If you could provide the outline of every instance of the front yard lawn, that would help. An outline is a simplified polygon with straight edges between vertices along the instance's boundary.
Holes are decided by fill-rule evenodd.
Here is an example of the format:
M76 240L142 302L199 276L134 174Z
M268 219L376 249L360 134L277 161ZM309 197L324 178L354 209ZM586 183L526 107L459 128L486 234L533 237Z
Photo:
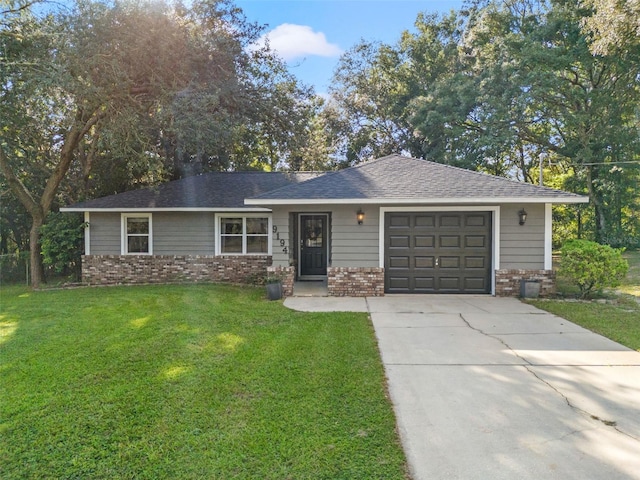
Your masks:
M201 285L128 287L31 292L20 287L3 288L0 294L0 478L183 479L407 479L405 460L396 434L394 414L386 395L383 370L377 352L374 333L366 315L349 313L313 314L289 311L278 302L263 301L263 289Z
M626 297L621 297L615 304L603 304L595 302L571 302L563 300L537 300L528 302L537 307L550 312L602 335L630 348L640 351L640 303L633 299Z
M606 292L610 300L614 299L614 303L582 302L553 299L529 301L535 306L555 314L640 352L640 252L633 251L622 254L629 263L629 271L617 292ZM558 278L558 290L561 295L570 297L577 292L576 288L568 284L566 279ZM600 298L601 302L606 300Z

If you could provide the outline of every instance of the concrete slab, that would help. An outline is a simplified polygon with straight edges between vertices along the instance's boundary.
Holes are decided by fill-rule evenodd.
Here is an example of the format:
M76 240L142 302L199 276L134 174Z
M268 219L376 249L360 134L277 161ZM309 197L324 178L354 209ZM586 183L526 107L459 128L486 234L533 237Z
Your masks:
M367 303L365 298L347 297L287 297L284 301L284 306L294 310L310 312L330 312L339 311L362 312L368 312Z
M604 337L585 330L583 333L567 333L534 335L528 334L494 335L510 346L509 347L519 356L533 365L589 365L593 366L622 365L631 365L640 366L640 353L627 348Z
M469 323L471 327L482 331L487 334L530 334L553 333L586 333L588 330L554 315L546 312L539 311L532 313L511 313L507 314L483 313L466 313L461 316Z
M640 369L636 366L591 366L569 367L556 366L550 367L537 367L528 367L537 376L569 400L573 407L596 417L618 430L636 438L640 440L640 396L638 390L640 383ZM640 448L637 455L640 456Z
M372 318L375 328L415 328L438 327L450 327L455 326L462 327L467 326L459 314L443 314L411 313L383 314L373 313Z
M286 300L284 305L309 311L368 310L374 326L403 445L406 453L413 480L454 479L530 480L549 479L640 479L640 354L558 317L548 314L515 299L484 296L391 296L362 299L303 298Z
M403 365L499 364L506 365L523 364L527 362L518 357L495 338L491 338L469 328L463 324L451 327L397 328L379 328L380 324L389 320L376 318L383 314L371 313L372 318L377 334L380 351L384 365Z
M441 479L490 479L494 480L531 479L617 479L640 478L640 458L637 441L570 407L564 398L539 380L523 366L418 366L388 365L387 370L392 400L396 408L398 425L414 480Z

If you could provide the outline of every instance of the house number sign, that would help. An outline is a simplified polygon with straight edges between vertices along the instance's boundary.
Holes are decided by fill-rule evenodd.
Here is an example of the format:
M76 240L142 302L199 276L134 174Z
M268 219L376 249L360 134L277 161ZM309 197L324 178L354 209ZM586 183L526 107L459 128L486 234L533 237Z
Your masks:
M280 237L280 233L278 231L278 227L274 225L272 228L273 230L274 239L282 250L282 252L286 254L288 253L288 249L287 242L285 239L281 239Z

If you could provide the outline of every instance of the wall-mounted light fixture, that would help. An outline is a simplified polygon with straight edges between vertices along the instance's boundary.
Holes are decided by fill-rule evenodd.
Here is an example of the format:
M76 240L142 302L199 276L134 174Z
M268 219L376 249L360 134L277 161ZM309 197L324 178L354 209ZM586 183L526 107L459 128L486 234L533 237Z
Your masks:
M524 225L526 221L527 217L527 212L526 212L523 207L518 213L519 219L519 225Z
M358 225L362 225L365 217L365 215L361 208L357 212L357 221Z

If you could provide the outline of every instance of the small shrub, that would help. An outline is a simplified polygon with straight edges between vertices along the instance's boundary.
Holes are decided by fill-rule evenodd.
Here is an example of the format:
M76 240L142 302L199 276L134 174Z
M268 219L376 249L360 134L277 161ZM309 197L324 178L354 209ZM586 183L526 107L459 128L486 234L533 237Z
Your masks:
M629 267L627 262L622 256L623 249L616 249L587 240L572 240L565 243L562 249L559 273L580 289L580 298L588 298L595 292L600 291L606 287L616 287L625 276Z

